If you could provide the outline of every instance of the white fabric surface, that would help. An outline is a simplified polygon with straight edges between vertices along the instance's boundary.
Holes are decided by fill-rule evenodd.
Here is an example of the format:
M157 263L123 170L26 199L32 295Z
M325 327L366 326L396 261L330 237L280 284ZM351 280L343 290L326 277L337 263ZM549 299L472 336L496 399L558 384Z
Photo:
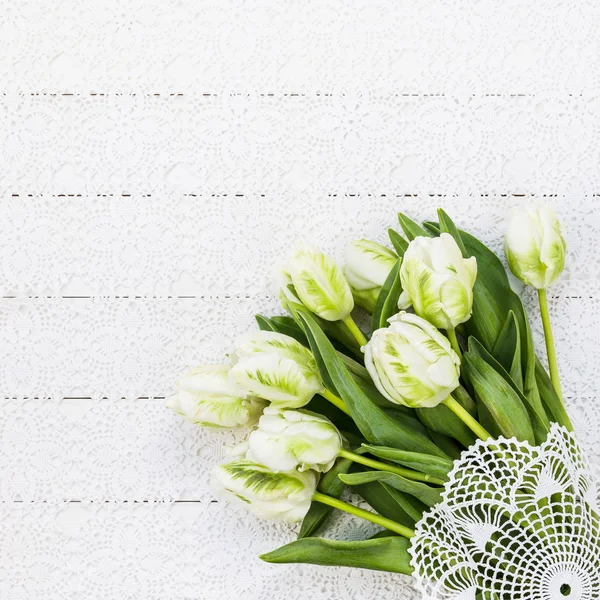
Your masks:
M251 327L253 313L279 311L268 282L291 242L304 237L341 259L345 241L364 236L383 241L398 209L418 219L435 217L435 207L443 206L463 225L497 248L508 208L539 199L556 204L569 235L568 271L550 295L565 388L582 443L600 465L598 385L600 322L600 211L595 194L600 193L600 10L597 2L523 1L252 1L72 0L56 2L0 0L0 286L0 598L5 599L219 599L297 598L366 600L413 597L415 592L397 575L319 567L265 565L255 556L293 538L293 528L259 522L214 501L207 473L239 435L206 432L185 424L161 405L183 368L201 361L220 362L235 336ZM361 539L373 531L368 525L337 516L332 536ZM541 326L535 318L535 336L540 342Z

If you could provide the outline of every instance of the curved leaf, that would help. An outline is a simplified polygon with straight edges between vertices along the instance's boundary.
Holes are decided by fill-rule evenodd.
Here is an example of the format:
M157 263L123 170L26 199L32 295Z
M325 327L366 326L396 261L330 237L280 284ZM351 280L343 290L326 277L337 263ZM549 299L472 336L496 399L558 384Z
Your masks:
M476 437L470 429L449 409L441 404L432 408L420 408L416 409L416 413L421 421L427 428L436 432L457 440L461 444L467 448L475 442Z
M391 228L388 228L388 234L389 238L397 253L401 258L408 247L408 241L404 239L401 235Z
M416 522L421 518L422 512L411 505L407 502L400 492L396 490L387 488L379 482L373 481L361 485L353 486L354 491L360 495L377 513L387 518L397 522L409 528L414 528Z
M440 233L448 233L453 237L457 244L464 258L469 258L470 255L468 254L460 235L459 232L454 223L449 216L443 209L439 208L438 210L438 214L440 229Z
M419 236L432 237L428 232L415 222L402 213L398 213L398 218L402 229L409 241L411 241Z
M339 395L345 402L357 426L367 441L381 445L396 447L401 449L427 453L439 456L446 456L427 436L414 430L409 426L388 416L382 409L374 404L365 394L349 373L337 355L332 345L308 311L300 310L298 312L306 327L306 333L312 350L322 375L326 376L334 385Z
M536 440L539 443L544 442L550 429L550 424L546 414L544 411L540 414L531 403L511 377L504 367L483 347L479 341L474 338L469 338L469 351L477 355L493 368L498 373L499 373L518 395L527 411L533 428Z
M508 438L515 436L519 441L528 441L535 445L535 436L527 410L519 395L511 385L506 381L504 377L482 358L471 349L463 355L463 369L478 399L485 404L504 436Z
M510 377L522 392L523 390L523 381L521 357L521 349L520 334L514 311L510 310L508 316L495 344L492 353L494 357L504 368L509 373Z
M433 506L441 500L441 488L434 488L422 483L413 481L396 474L383 471L365 471L357 473L340 474L339 477L346 485L356 486L377 481L390 486L400 491L408 494L418 499L428 506Z
M398 312L398 302L402 289L399 274L402 258L399 258L390 271L379 293L371 321L371 332L383 327L387 327L387 320L392 316Z
M263 561L274 563L308 563L326 566L341 566L386 571L410 575L413 571L410 562L411 558L409 553L410 541L405 538L397 536L389 536L360 541L346 541L328 540L320 538L307 538L295 541L269 553L259 556Z
M387 460L442 479L446 479L453 466L453 461L449 459L418 453L399 450L382 446L377 446L369 444L363 444L362 446L367 452L385 460Z

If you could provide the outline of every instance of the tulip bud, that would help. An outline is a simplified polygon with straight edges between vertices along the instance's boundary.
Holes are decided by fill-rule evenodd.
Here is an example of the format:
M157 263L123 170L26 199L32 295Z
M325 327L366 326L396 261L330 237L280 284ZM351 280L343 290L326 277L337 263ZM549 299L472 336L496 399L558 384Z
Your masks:
M342 320L349 316L354 306L354 302L350 288L344 277L341 269L334 260L315 249L302 245L297 248L287 267L287 272L298 296L306 308L327 321L333 321Z
M383 246L369 240L361 239L349 243L346 248L346 262L345 275L351 289L356 304L362 307L370 313L374 311L379 293L398 257L394 252Z
M288 522L296 522L302 520L310 507L313 495L316 489L317 477L313 471L301 472L295 471L284 473L274 473L266 467L247 460L239 460L217 466L214 471L215 487L226 497L235 501L241 501L249 511L260 518Z
M230 370L229 375L231 381L249 393L269 400L273 405L283 408L298 408L307 404L315 394L325 390L320 378L314 358L310 351L292 337L279 333L267 331L257 331L244 336L238 340L234 356L236 363Z
M332 467L342 448L343 438L335 426L327 418L305 410L284 410L268 407L259 421L258 428L251 433L248 441L249 447L246 458L266 466L276 472L292 471L298 467L302 471L313 469L320 472L326 472Z
M403 291L398 302L399 309L405 309L412 305L416 314L422 317L440 329L453 329L470 318L472 312L473 288L477 274L477 263L475 257L464 259L460 250L452 236L443 232L438 238L417 237L410 243L404 255L400 271L400 278Z
M245 398L243 393L230 382L228 375L230 365L209 365L195 368L185 373L178 384L177 393L167 399L166 406L172 409L193 424L211 427L245 427L253 425L257 422L262 411L266 404L263 400L252 396Z
M564 269L565 261L566 243L562 234L561 226L552 207L548 206L540 207L514 211L509 221L504 242L505 253L510 269L514 275L526 284L539 289L545 289L553 283Z
M444 401L459 384L459 370L460 360L447 339L431 324L419 316L401 312L389 319L390 327L376 330L365 349L365 365L379 391L392 402L414 408L425 408L434 407Z

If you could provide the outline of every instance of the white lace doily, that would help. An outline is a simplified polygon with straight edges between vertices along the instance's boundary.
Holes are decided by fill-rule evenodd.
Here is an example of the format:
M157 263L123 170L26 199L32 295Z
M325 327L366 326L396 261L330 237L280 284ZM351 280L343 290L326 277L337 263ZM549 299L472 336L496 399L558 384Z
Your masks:
M546 441L537 448L525 442L503 439L479 442L462 455L455 465L444 488L442 501L427 513L417 525L410 549L417 587L428 600L466 600L506 598L517 600L596 600L600 595L600 490L574 435L554 424Z

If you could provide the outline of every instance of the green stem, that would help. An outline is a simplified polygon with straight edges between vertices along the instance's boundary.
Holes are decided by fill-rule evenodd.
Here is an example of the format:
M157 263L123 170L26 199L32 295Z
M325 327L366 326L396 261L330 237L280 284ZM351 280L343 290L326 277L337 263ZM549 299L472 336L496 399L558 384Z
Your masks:
M332 497L316 491L313 496L313 500L354 515L379 525L404 537L409 538L414 537L414 531L392 520L366 510L357 507Z
M546 347L551 380L554 388L560 399L563 400L559 376L558 365L549 314L546 291L545 289L538 289L538 295L542 320Z
M479 422L471 416L471 414L456 400L451 396L449 396L443 403L481 439L485 440L493 437L491 434L481 426Z
M447 332L447 336L450 342L453 349L462 360L462 353L458 341L454 327L446 330Z
M353 336L361 347L366 345L369 341L367 339L350 315L348 315L343 321L349 329Z
M379 470L396 474L410 480L430 483L436 485L444 485L444 481L433 476L409 469L389 464L350 452L342 449L340 456L360 464Z
M319 393L324 398L348 415L351 416L348 408L344 401L336 395L326 389Z

